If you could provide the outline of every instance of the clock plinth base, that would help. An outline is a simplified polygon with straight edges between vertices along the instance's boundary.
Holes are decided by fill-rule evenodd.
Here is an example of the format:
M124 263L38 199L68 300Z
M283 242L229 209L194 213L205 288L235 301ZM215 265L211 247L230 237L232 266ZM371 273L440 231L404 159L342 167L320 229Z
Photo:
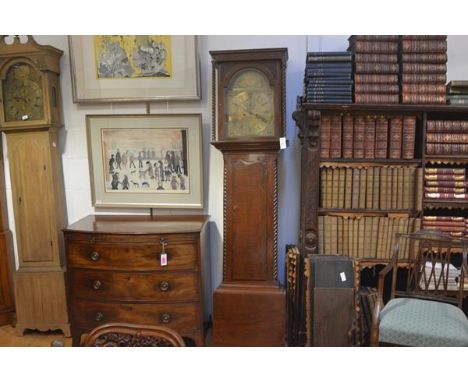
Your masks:
M285 291L278 286L273 284L231 283L223 283L214 293L213 310L213 346L285 346Z

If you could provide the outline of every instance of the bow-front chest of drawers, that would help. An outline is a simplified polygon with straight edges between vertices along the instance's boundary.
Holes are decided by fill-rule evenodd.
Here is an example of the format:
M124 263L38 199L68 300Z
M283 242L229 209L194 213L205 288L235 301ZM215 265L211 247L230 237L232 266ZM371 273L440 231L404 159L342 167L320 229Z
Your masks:
M71 225L64 230L67 257L68 301L72 335L74 346L79 344L81 335L104 323L118 322L167 326L175 330L184 338L193 340L198 347L204 345L204 287L209 269L205 253L205 241L208 217L203 215L175 216L143 216L91 215ZM166 257L167 265L163 264Z

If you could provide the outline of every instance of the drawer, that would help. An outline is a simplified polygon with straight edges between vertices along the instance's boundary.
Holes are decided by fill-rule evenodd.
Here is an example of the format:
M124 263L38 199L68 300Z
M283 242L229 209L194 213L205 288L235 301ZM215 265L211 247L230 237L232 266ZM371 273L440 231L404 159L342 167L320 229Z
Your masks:
M74 267L98 269L108 269L137 271L152 270L170 270L183 269L198 270L198 242L173 243L169 238L167 247L166 245L167 261L167 266L161 266L160 263L161 244L124 242L120 243L92 243L80 241L67 241L67 258L69 267Z
M103 303L86 301L87 300L75 299L71 304L71 317L72 325L78 327L83 328L88 330L105 323L114 322L119 322L152 325L160 325L169 327L179 332L197 331L202 329L202 321L200 304L196 303L154 304Z
M197 280L198 274L191 272L156 272L152 273L142 272L117 272L86 270L72 270L69 271L69 286L73 297L92 299L97 300L128 301L165 302L195 300L199 299L199 286Z

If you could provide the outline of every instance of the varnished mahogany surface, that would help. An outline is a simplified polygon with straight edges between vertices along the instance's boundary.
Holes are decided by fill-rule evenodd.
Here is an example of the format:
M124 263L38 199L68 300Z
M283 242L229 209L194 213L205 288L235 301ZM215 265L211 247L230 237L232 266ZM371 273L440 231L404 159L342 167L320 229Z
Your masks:
M87 217L64 229L68 262L69 308L72 326L73 344L78 345L82 334L103 323L116 322L150 325L161 325L177 330L183 337L192 339L200 347L204 342L203 308L204 304L204 286L206 262L204 239L209 216L201 215L173 216L135 216L97 215ZM164 250L167 254L167 265L161 264L160 255L163 250L162 240L164 244Z

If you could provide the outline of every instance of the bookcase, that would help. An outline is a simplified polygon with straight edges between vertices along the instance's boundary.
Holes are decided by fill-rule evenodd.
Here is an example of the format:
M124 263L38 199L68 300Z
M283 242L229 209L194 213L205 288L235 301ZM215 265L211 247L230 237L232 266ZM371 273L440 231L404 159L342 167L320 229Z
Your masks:
M467 235L468 208L466 170L468 166L468 124L468 107L444 105L368 104L316 104L302 102L302 98L298 98L297 110L292 115L299 129L301 144L301 208L299 246L302 255L317 254L345 254L361 259L361 265L365 267L388 263L395 233L416 231L421 228L441 230L458 237ZM341 129L337 128L337 120L341 121Z

